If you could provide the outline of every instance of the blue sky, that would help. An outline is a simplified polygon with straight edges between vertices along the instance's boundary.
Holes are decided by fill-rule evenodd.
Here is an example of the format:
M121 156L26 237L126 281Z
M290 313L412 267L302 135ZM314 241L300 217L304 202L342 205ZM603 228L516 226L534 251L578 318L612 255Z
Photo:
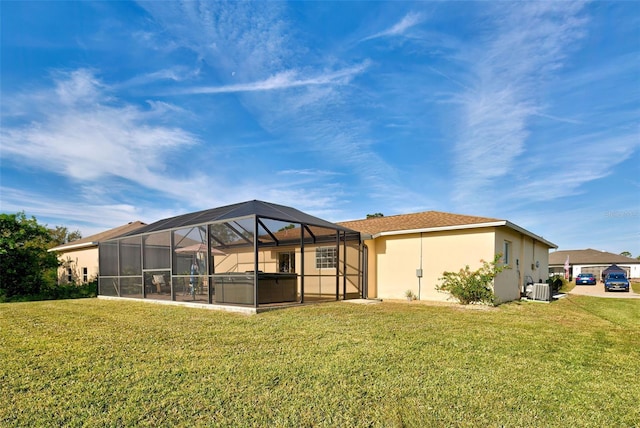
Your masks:
M589 248L640 255L640 2L262 2L256 3L168 2L1 2L1 160L0 211L23 211L44 223L81 230L85 236L135 220L150 222L169 216L254 199L289 205L331 221L359 219L377 211L388 215L434 210L507 219L557 244L562 249Z

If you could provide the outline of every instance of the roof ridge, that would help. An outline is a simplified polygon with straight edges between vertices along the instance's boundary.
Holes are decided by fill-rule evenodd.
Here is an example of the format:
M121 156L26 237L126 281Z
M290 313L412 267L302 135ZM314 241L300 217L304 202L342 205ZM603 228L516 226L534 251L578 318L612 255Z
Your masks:
M484 219L489 219L497 221L504 221L504 219L498 219L500 218L482 216L466 214L454 213L445 211L433 210L428 210L426 211L422 211L411 213L398 214L388 215L390 216L384 215L380 217L374 217L364 218L342 221L337 223L344 223L364 221L382 221L386 219L411 216L431 213L448 215Z
M134 230L147 224L139 220L135 220L125 224L94 234L72 241L61 244L50 249L51 250L63 250L68 247L73 247L82 244L90 243L113 238L129 232L129 229Z

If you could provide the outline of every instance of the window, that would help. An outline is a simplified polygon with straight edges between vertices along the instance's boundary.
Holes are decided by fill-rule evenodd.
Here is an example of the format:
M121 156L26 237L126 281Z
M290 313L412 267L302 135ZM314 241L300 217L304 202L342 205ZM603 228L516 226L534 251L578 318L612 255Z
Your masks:
M68 267L67 270L67 282L69 283L73 282L73 271L71 267Z
M316 249L316 269L333 268L337 268L337 260L336 247L320 247Z
M508 241L504 241L503 254L503 260L505 265L510 265L511 261L511 242Z
M290 273L295 273L295 253L291 252L282 252L278 254L278 266L279 272Z
M82 269L83 273L83 282L86 283L88 282L88 269L87 267L83 267Z

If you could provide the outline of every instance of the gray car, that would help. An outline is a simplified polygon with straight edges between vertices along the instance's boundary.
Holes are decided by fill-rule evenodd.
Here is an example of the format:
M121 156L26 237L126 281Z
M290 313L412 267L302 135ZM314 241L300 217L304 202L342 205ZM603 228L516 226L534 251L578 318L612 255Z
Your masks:
M619 290L629 292L630 284L626 276L622 273L611 273L606 275L604 285L605 292L616 290Z

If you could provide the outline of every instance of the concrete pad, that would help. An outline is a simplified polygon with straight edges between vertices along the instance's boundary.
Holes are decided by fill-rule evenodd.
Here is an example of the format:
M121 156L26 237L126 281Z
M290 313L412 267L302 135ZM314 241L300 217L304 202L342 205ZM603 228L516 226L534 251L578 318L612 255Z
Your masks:
M380 299L348 299L342 301L348 303L361 304L378 304L382 302L382 300Z
M147 299L133 298L99 295L98 298L108 300L119 300L157 304L187 307L202 309L214 310L238 313L242 314L251 315L261 312L275 309L273 308L265 308L261 310L252 307L236 306L212 304L184 302L176 301Z

